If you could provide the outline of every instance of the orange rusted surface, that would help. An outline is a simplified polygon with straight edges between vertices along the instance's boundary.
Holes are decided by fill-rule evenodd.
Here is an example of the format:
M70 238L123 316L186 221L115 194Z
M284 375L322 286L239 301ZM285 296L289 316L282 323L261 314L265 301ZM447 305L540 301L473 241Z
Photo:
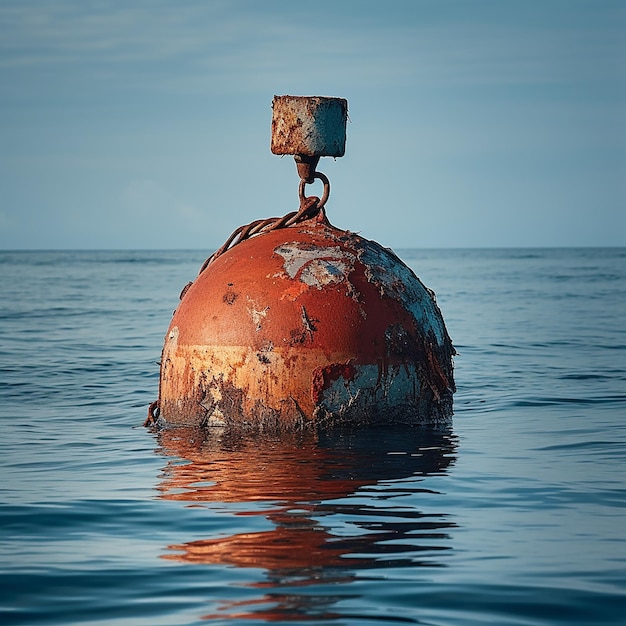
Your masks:
M159 402L161 419L170 424L212 425L248 425L284 429L300 428L308 424L363 423L428 423L446 421L452 413L453 374L452 357L454 351L433 296L406 265L390 251L355 234L335 228L321 214L317 218L255 236L231 248L205 268L184 295L167 331L162 357Z

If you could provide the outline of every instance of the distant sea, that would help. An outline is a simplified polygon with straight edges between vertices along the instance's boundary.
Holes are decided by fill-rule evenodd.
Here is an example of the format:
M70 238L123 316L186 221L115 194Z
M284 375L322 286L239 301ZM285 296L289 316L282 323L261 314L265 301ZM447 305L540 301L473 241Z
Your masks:
M148 404L157 397L161 344L182 287L195 276L210 251L160 251L0 252L0 624L54 625L295 624L552 625L626 624L626 248L575 249L395 250L436 295L457 350L455 412L451 429L379 430L286 436L227 436L220 431L151 431L142 427Z

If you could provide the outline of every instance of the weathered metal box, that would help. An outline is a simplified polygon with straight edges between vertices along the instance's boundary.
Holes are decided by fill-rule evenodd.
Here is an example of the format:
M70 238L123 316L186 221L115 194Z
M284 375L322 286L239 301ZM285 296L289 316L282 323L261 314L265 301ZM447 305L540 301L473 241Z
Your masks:
M274 96L273 104L271 152L280 155L300 155L314 157L328 156L341 157L345 154L346 134L346 126L348 111L347 100L342 98L324 97L287 96Z

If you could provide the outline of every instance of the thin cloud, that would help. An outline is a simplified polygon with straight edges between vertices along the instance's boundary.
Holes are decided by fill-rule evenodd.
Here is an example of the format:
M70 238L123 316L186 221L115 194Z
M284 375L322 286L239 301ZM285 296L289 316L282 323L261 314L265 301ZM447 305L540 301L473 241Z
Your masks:
M575 28L572 24L555 29L529 24L532 16L523 11L524 24L515 23L515 9L508 13L493 8L491 21L480 23L453 17L430 16L431 4L390 3L389 11L365 2L354 14L339 11L329 20L302 19L307 14L284 3L255 4L236 2L186 3L138 2L94 5L68 1L17 3L0 6L0 68L37 68L73 66L72 71L93 71L93 64L117 67L119 72L151 78L164 64L177 69L170 73L179 88L186 80L194 91L210 78L219 82L220 89L249 90L275 82L278 75L286 82L320 83L339 71L346 86L419 84L428 85L464 85L541 84L591 79L614 66L621 33L617 26L614 31ZM170 83L164 79L157 88L168 88Z

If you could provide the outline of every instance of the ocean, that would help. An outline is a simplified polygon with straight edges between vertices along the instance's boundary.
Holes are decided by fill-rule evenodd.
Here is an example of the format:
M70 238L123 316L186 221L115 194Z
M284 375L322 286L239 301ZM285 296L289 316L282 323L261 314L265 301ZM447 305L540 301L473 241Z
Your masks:
M1 624L58 625L298 624L549 625L626 624L626 248L580 249L395 250L436 295L455 347L456 396L450 429L380 429L282 435L228 435L219 430L200 432L187 429L157 432L143 427L149 403L157 398L160 354L165 333L182 287L195 276L210 251L0 251L0 418L2 422L0 469L0 620Z

